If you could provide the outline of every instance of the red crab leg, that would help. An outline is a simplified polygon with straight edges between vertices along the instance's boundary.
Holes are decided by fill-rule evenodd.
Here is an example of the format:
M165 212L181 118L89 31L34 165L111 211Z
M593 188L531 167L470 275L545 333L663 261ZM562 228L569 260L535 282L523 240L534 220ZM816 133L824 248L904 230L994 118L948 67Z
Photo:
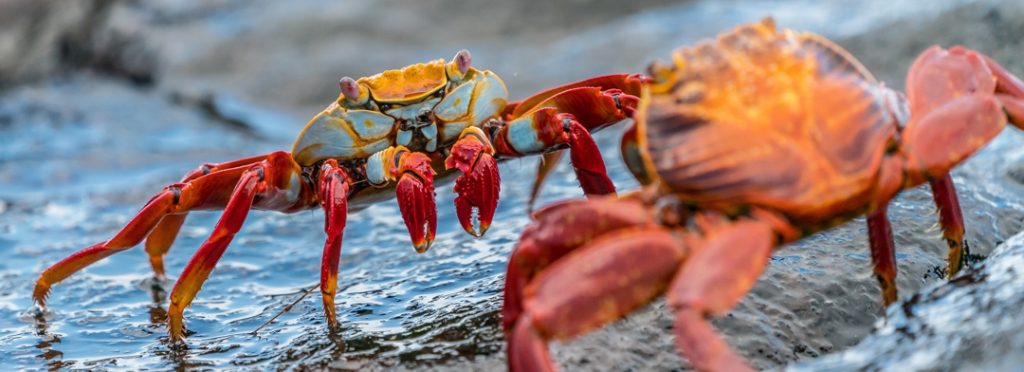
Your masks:
M895 282L897 271L895 256L895 247L890 222L887 216L887 206L883 206L867 217L867 222L871 255L875 275L880 284L884 307L896 301L897 297L897 288Z
M268 155L266 159L256 164L247 166L237 180L223 209L224 211L210 235L193 256L178 279L170 296L171 301L168 310L169 333L172 340L181 340L184 335L182 319L184 309L188 307L233 238L240 229L257 196L264 195L269 196L261 200L260 208L287 211L291 211L309 207L314 196L310 196L303 183L298 183L300 190L288 189L296 184L291 181L300 176L301 169L288 152L275 152ZM295 200L279 201L275 196L288 194L299 195ZM223 184L219 190L227 190Z
M641 92L642 87L649 78L638 74L616 74L595 77L555 87L533 95L521 101L509 103L506 107L505 112L513 117L518 117L536 108L545 106L544 102L555 96L576 88L596 88L600 90L618 89L630 96L639 97ZM636 108L633 104L629 109Z
M533 209L536 201L539 196L544 181L550 173L557 165L564 153L563 149L556 151L545 153L542 156L538 166L537 174L531 188L530 196L528 200L527 211L529 214L533 214Z
M934 201L939 210L940 223L944 239L949 247L947 277L952 278L962 268L966 245L964 238L964 222L959 201L956 193L955 184L948 173L945 177L930 182Z
M589 195L614 193L614 186L608 177L599 151L589 133L632 116L638 101L637 95L644 80L639 75L613 75L590 79L545 91L518 103L509 104L503 114L507 123L493 135L494 145L498 155L502 157L518 157L528 154L549 152L567 145L570 149L571 159L584 192ZM541 184L544 178L540 174L534 184Z
M165 278L165 272L163 258L169 250L187 216L187 211L179 214L171 214L164 216L146 239L145 246L151 265L157 278L161 279ZM185 176L179 183L186 183L204 175L223 170L252 164L266 159L268 155L262 155L216 164L205 164Z
M130 248L138 244L161 219L174 208L177 190L170 186L162 192L153 197L131 221L116 235L108 241L102 242L81 250L60 261L46 269L39 277L33 291L33 297L38 306L44 306L51 286L61 281L72 274L93 263L120 251Z
M557 149L562 145L568 145L570 149L570 156L584 192L589 195L614 193L614 187L607 175L599 150L585 127L570 114L560 113L556 108L548 107L531 112L525 117L511 121L499 130L494 139L494 145L499 156L506 157L519 157L527 154L538 153Z
M603 235L567 255L540 272L526 288L524 312L509 336L509 370L514 371L537 371L554 370L546 344L547 340L566 340L621 318L661 295L685 257L685 251L673 235L659 225L623 229Z
M162 219L197 208L212 208L225 205L229 197L228 190L234 185L245 168L239 167L221 170L193 179L188 182L169 185L161 192L156 195L112 238L79 251L51 266L41 274L35 286L33 297L40 306L45 306L45 300L51 286L61 281L81 269L115 253L132 247L141 242ZM162 255L159 261L161 265L154 267L162 267Z
M1020 129L1024 129L1024 83L1017 77L1013 75L995 61L987 56L981 55L984 57L986 64L996 79L996 96L1002 105L1009 119L1010 123Z
M480 237L486 232L492 221L498 201L500 189L500 177L494 157L494 150L485 133L477 127L468 127L462 133L459 139L453 146L450 154L444 162L447 169L458 168L463 174L456 179L454 189L458 196L454 201L458 218L465 231L473 236ZM479 231L474 227L472 219L474 208L478 219Z
M732 308L754 285L766 266L776 239L775 234L769 224L759 221L744 220L705 234L705 240L676 275L668 292L668 304L674 309L676 316L675 328L677 346L698 371L737 371L750 370L745 361L734 353L713 328L706 318L710 316L720 315Z
M1002 131L1007 121L1003 108L1009 106L1000 104L1001 100L985 92L995 92L998 85L993 78L992 67L986 67L986 61L979 53L962 48L954 48L947 50L933 46L920 55L910 69L907 82L911 118L901 136L901 148L907 160L907 177L910 185L916 185L928 180L937 180L946 176L951 168L972 154Z
M506 333L510 332L522 312L523 290L535 275L565 255L601 235L628 227L655 226L656 222L650 211L640 203L608 198L596 198L589 200L579 200L560 202L543 208L535 213L535 221L526 228L510 258L506 276L502 314L503 327Z
M320 203L325 213L325 232L327 236L324 247L321 272L321 291L326 318L330 329L337 329L338 325L334 300L337 288L337 273L341 250L341 245L347 217L347 205L350 178L343 168L339 167L336 160L330 159L325 162L321 168L319 194Z
M950 168L972 154L1003 130L1007 121L1024 130L1024 84L989 57L962 47L955 47L945 50L936 46L924 51L912 66L908 75L908 99L913 117L902 135L910 185L930 179L935 203L939 208L944 237L949 246L949 277L960 271L966 246L963 240L963 220L954 185L948 174Z
M209 237L201 246L189 262L175 285L170 297L171 301L168 311L169 333L173 340L179 340L184 337L182 320L184 308L188 307L195 295L214 267L235 235L241 228L257 194L267 187L264 181L267 170L263 163L251 167L241 175L220 219Z

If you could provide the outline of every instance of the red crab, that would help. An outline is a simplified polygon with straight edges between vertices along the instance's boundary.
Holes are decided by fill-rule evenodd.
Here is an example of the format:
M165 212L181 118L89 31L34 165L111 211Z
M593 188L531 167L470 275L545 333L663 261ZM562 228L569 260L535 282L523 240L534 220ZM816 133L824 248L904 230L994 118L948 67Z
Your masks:
M171 292L168 312L170 337L176 341L184 338L183 314L252 208L290 213L318 207L324 208L327 239L324 248L320 286L328 325L336 327L334 300L342 236L349 207L360 208L385 198L393 189L416 251L425 252L434 239L436 227L434 179L458 176L455 182L457 216L466 231L476 236L482 235L491 223L499 196L499 177L495 160L569 149L573 166L586 194L612 194L616 190L606 174L601 156L589 133L630 117L636 106L641 83L639 75L613 75L598 77L550 89L518 102L507 102L507 89L497 74L472 67L470 54L463 49L449 62L440 59L357 79L342 77L340 96L306 125L290 152L281 151L217 164L205 164L155 195L130 222L112 238L77 252L45 270L36 282L33 297L43 307L51 286L94 262L146 240L146 249L156 277L164 277L163 257L172 244L188 212L196 210L225 210L210 236L188 263ZM543 177L543 171L536 180L535 191Z
M509 365L512 370L553 370L546 344L550 340L565 340L617 320L665 293L675 317L676 346L698 370L746 370L746 361L735 355L710 325L707 318L728 312L753 286L776 248L867 213L874 270L882 285L884 303L895 301L895 257L885 206L899 191L931 181L946 238L950 243L950 274L959 270L963 227L949 171L1001 132L1008 121L1020 129L1024 123L1024 84L993 60L965 47L928 48L909 69L906 98L877 82L861 64L840 47L819 36L776 29L771 19L748 25L672 54L672 66L652 66L653 83L643 89L635 133L624 140L624 157L645 187L623 198L608 197L554 204L536 213L536 221L525 230L508 266L503 319L509 342Z

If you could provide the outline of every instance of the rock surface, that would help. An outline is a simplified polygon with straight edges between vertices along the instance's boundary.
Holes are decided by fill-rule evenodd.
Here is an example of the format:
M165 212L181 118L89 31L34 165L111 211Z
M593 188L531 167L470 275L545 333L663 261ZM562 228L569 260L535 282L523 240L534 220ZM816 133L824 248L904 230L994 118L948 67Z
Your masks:
M1018 370L1024 363L1024 356L1020 352L1024 347L1024 318L1017 315L1024 306L1024 272L1024 232L1014 236L1002 244L979 266L945 283L931 285L888 309L884 322L860 343L844 351L788 367L788 371L857 370L966 370L1009 371Z

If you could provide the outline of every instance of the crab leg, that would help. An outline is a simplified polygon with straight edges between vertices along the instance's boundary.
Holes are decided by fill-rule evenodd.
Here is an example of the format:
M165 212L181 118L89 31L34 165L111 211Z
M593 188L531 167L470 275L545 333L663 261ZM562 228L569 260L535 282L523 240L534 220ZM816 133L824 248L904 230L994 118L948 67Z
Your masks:
M564 154L564 150L559 150L557 151L549 152L543 154L538 164L537 174L531 188L531 190L527 206L527 213L532 214L535 203L540 193L544 181L550 173L557 165Z
M434 239L436 231L436 210L433 180L434 174L429 156L418 152L412 152L402 146L395 146L373 154L367 163L366 168L367 176L371 183L380 184L397 180L396 195L399 207L412 241L413 245L417 252L422 253L427 250Z
M527 116L510 122L499 130L495 139L495 147L500 157L518 157L529 154L549 151L561 145L568 145L572 162L581 186L587 195L600 195L614 193L615 189L607 175L599 150L586 128L571 114L561 113L555 108L547 107L532 112Z
M960 205L956 192L955 185L951 177L948 173L945 177L930 182L934 201L939 211L940 223L944 239L949 247L947 277L952 278L962 267L967 246L964 240L964 222Z
M995 61L989 57L982 55L988 68L996 79L996 95L1009 119L1009 122L1020 129L1024 129L1024 83L1020 79L1009 72Z
M171 302L168 311L169 332L172 339L179 340L184 337L182 320L184 308L188 307L195 295L214 267L235 235L240 229L253 203L255 197L265 186L264 179L266 170L263 165L255 165L244 172L239 179L223 214L208 239L204 242L185 268L177 282L170 296Z
M643 80L637 75L611 75L587 80L549 90L517 103L510 104L503 115L507 121L492 137L498 157L517 157L529 154L549 152L566 146L570 147L570 156L582 188L587 195L613 194L616 190L607 175L600 153L589 133L632 116L638 101L637 95ZM539 174L535 185L541 184L545 174Z
M502 308L502 320L505 332L510 332L520 316L523 306L524 288L537 274L567 254L604 234L630 227L657 226L653 216L642 204L610 198L595 198L588 201L580 200L562 202L550 205L536 212L534 216L536 222L529 225L524 232L509 260L504 291L504 304ZM567 225L567 221L578 221Z
M566 340L621 318L649 302L662 293L681 264L686 254L672 234L657 225L622 229L602 236L570 253L541 272L524 290L525 300L523 313L509 336L509 369L513 371L537 371L554 370L546 344L547 340Z
M163 258L169 250L187 216L187 211L177 214L169 214L163 217L146 239L145 248L155 275L159 279L165 278L165 272ZM179 183L187 183L199 177L223 170L252 164L266 159L268 155L262 155L216 164L205 164L185 176Z
M921 54L912 66L907 78L907 95L910 106L911 118L901 136L901 147L907 160L908 180L909 185L916 185L928 180L938 180L946 176L952 167L979 149L1002 131L1008 119L1001 101L1011 101L1022 98L1017 96L995 97L983 92L995 92L1000 83L1016 86L1005 81L993 79L993 67L1002 70L994 62L986 64L986 60L979 53L963 48L952 48L948 50L933 46Z
M287 152L275 152L259 163L245 167L234 186L224 208L221 216L210 235L193 256L183 271L171 292L168 313L169 334L174 341L184 338L183 312L191 303L194 297L199 290L235 235L241 228L258 195L271 195L292 192L299 195L301 190L288 190L291 184L288 180L296 176L300 169ZM289 210L293 205L281 205L274 209ZM294 205L303 206L306 202L300 198Z
M867 217L867 222L871 255L875 275L880 284L884 306L888 306L897 299L897 289L895 281L897 270L895 256L895 248L890 221L887 216L887 206L884 205Z
M754 285L767 264L775 241L775 234L769 224L753 220L744 220L705 234L705 240L676 275L668 292L668 303L675 311L676 316L675 329L677 346L697 370L712 371L735 371L750 370L743 359L735 354L713 328L705 317L720 315L733 307Z
M101 242L77 252L49 267L41 274L34 287L33 298L39 306L44 306L51 286L85 267L113 254L132 247L138 244L160 220L165 215L175 208L178 190L173 184L152 198L142 209L121 231L108 241Z
M246 168L236 167L216 171L206 175L194 178L188 182L169 185L156 195L110 240L96 244L77 252L46 269L40 276L35 286L33 297L40 306L45 306L45 300L51 286L61 281L77 271L115 253L128 249L140 243L154 228L160 221L168 216L175 216L197 208L215 208L226 204L229 196L225 191L235 184ZM168 239L170 228L165 226L160 242L165 244L163 251L170 245L172 239ZM162 256L157 256L158 260L154 268L162 268ZM151 263L155 262L151 254Z
M319 200L325 213L325 232L327 236L324 247L321 272L321 291L326 318L330 329L338 329L334 299L337 287L337 273L341 250L342 239L347 217L347 204L350 179L347 173L338 165L336 160L330 159L323 164L320 175Z
M492 221L498 201L500 189L500 177L494 157L494 149L486 135L479 127L467 127L462 133L459 139L453 146L450 154L444 162L447 169L458 168L463 174L458 177L455 183L454 189L458 195L454 201L458 218L465 231L473 236L480 237L486 232ZM479 230L474 227L472 219L474 209L476 210Z
M643 85L649 78L638 74L615 74L595 77L552 88L533 95L521 101L509 103L505 110L507 116L518 117L538 107L544 107L553 97L578 88L596 88L602 91L616 89L628 95L632 97L639 97ZM631 110L635 109L635 101L632 105L628 104L624 106ZM632 112L626 114L631 116ZM589 112L584 108L584 112Z
M912 185L927 180L931 183L934 200L939 209L943 235L949 246L949 277L960 270L966 246L963 240L963 219L953 182L948 173L951 167L970 155L1001 132L1007 122L1024 129L1024 84L992 59L970 49L954 47L947 50L933 46L921 54L910 69L907 82L912 118L902 136L903 148L907 162L909 181Z

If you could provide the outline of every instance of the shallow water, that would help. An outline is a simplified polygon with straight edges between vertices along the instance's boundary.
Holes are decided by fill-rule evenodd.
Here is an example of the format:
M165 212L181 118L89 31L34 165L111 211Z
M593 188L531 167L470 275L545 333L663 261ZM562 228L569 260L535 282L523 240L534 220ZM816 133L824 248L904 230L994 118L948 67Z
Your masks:
M501 165L503 189L494 225L483 239L472 239L457 226L449 185L438 187L438 238L429 253L414 253L393 200L349 216L339 276L338 315L344 329L334 336L326 332L318 293L314 292L259 333L252 332L318 282L322 239L322 212L315 210L288 215L254 211L184 316L192 335L185 350L167 344L164 307L151 293L151 272L144 252L139 247L103 260L54 287L43 321L36 316L29 295L38 272L74 251L111 237L154 192L202 163L222 161L289 147L292 133L335 94L338 70L352 75L448 55L465 46L473 50L475 63L504 75L515 99L540 88L595 74L638 70L652 56L665 56L670 48L771 13L780 25L813 30L855 42L878 39L881 26L915 16L920 23L967 2L947 1L923 11L899 5L866 7L862 18L847 17L862 2L836 2L826 7L805 0L765 4L696 1L611 18L513 34L493 30L466 34L464 24L441 29L436 43L403 40L434 17L416 18L417 8L388 12L387 20L408 20L403 30L358 21L374 9L330 7L313 12L305 2L287 10L224 2L220 8L202 11L162 4L118 10L160 20L149 32L168 56L156 88L141 88L88 72L67 73L11 89L0 95L0 235L0 348L0 364L24 368L62 367L128 369L204 366L218 367L327 366L345 369L436 366L485 369L502 366L504 348L498 317L505 264L519 231L529 222L524 209L536 160L514 160ZM772 367L850 347L867 334L882 312L871 270L862 219L779 251L754 291L728 316L716 322L732 344L758 367ZM983 254L1022 227L1022 187L1006 175L1021 161L1023 135L1010 131L956 173L973 249ZM670 334L671 318L661 301L632 317L572 343L554 345L559 364L576 369L668 369L686 364L675 354ZM891 210L899 248L901 294L908 295L940 278L933 271L944 264L945 246L938 237L929 193L914 189L899 198ZM193 213L166 261L173 278L210 232L218 213ZM616 127L598 137L614 182L623 191L635 186L617 155ZM540 202L581 196L568 166L563 165L551 178ZM335 16L362 28L344 30L336 40L310 33L310 23ZM223 114L240 119L240 127L183 101L211 92ZM867 48L853 51L869 62L884 52ZM968 19L987 10L983 2L964 11ZM813 17L805 13L812 3L820 9ZM350 51L373 51L356 60ZM377 46L390 40L397 46L384 50ZM908 33L907 38L932 36Z

